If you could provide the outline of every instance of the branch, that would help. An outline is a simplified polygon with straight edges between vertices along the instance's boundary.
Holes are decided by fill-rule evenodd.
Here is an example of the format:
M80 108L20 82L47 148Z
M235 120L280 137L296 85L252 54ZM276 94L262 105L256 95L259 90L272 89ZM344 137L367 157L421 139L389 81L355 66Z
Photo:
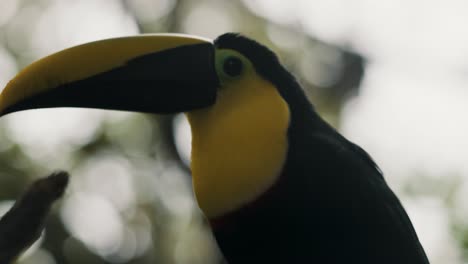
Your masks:
M49 212L53 202L62 196L68 183L69 176L67 172L60 171L53 173L45 178L37 180L28 188L16 202L12 208L0 219L0 263L10 263L15 260L18 256L38 239L43 229L45 220Z

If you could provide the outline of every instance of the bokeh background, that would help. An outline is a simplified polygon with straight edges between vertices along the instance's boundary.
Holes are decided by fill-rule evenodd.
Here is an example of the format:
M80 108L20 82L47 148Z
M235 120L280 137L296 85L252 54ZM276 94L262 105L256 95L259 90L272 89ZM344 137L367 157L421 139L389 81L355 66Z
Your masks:
M0 0L0 89L20 70L36 59L71 46L99 39L144 33L165 32L190 33L212 38L229 31L240 32L267 45L280 55L282 61L297 77L321 115L349 138L366 149L383 169L386 179L405 205L429 257L434 264L468 263L468 2L463 0L288 0L216 0ZM56 169L66 169L72 173L71 183L65 197L56 205L42 237L17 263L25 264L86 263L90 264L113 263L144 264L148 263L207 264L221 263L221 258L207 226L193 198L187 161L190 153L190 133L183 116L160 116L121 112L83 109L49 109L16 113L0 119L0 211L5 211L31 181Z

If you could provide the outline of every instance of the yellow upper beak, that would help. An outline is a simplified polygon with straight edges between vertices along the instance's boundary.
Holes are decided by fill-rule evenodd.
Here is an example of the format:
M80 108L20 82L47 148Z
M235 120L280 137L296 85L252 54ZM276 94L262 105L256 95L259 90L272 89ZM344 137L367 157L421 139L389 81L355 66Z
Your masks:
M0 95L0 115L27 109L50 107L84 107L161 113L185 111L213 104L216 96L216 89L219 84L214 67L214 49L211 41L193 36L170 34L154 34L103 40L81 45L64 50L46 57L33 63L21 71L15 78L10 81Z

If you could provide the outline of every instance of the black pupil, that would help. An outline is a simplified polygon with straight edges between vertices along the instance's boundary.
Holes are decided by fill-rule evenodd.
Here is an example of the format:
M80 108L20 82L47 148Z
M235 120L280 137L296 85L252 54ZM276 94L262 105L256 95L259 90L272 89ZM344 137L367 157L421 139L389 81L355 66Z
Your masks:
M223 68L224 72L230 76L233 77L237 76L241 74L243 68L242 61L239 59L235 57L229 57L224 61Z

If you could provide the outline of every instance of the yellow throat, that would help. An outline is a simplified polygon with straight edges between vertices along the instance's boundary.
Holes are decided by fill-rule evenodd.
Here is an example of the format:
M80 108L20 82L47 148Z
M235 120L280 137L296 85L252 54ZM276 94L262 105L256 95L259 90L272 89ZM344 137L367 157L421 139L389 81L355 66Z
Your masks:
M199 206L208 218L214 218L235 210L252 201L268 189L273 184L280 174L286 159L288 143L287 136L290 115L288 106L275 87L252 71L247 73L240 79L223 84L219 92L216 104L208 108L192 112L187 114L192 129L192 157L191 164L194 190Z

